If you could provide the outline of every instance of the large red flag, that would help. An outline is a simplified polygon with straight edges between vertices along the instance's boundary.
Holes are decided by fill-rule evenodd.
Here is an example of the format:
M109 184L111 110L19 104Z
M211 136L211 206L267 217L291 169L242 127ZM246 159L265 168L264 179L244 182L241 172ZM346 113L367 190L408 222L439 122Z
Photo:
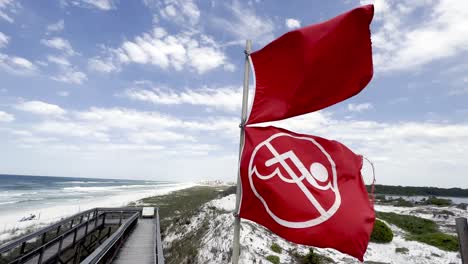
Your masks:
M289 32L269 44L260 50L251 54L256 82L256 89L252 109L247 123L250 124L283 119L319 110L344 100L357 94L368 84L373 75L372 54L369 25L373 17L373 5L368 5L350 11L325 22L313 25Z
M240 171L242 186L241 204L239 213L240 217L259 223L280 236L295 243L313 246L333 248L362 260L368 244L375 218L374 211L361 176L362 156L356 155L341 143L314 136L298 134L274 127L246 127L246 136L240 164Z

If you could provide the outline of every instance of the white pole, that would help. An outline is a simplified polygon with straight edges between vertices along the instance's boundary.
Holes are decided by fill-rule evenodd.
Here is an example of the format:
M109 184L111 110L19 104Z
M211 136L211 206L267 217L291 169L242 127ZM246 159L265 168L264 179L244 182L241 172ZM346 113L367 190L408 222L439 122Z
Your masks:
M238 214L239 210L241 192L240 169L240 162L241 154L244 143L245 134L245 130L244 126L246 122L247 116L248 91L249 87L249 75L250 71L249 64L249 57L251 50L252 41L247 39L246 44L245 54L246 53L245 59L244 78L243 90L242 109L240 132L239 157L238 175L237 182L236 205L235 215L234 230L233 248L232 257L232 263L237 264L239 260L240 250L240 218Z

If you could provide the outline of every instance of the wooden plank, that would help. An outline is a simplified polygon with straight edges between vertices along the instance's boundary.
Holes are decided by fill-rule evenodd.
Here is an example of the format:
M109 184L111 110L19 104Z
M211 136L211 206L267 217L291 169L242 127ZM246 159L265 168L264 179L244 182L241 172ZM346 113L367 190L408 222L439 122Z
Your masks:
M139 220L135 228L125 242L119 252L116 258L112 263L119 264L132 264L136 263L147 264L155 264L155 247L156 249L155 223L154 219L139 219Z

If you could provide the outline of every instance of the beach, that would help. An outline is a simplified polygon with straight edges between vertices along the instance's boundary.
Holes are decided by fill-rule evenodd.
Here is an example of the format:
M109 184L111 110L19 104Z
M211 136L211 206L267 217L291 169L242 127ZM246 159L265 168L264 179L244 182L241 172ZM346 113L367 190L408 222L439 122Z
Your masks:
M147 181L78 178L55 177L37 177L2 175L0 179L0 243L31 230L45 226L62 218L95 207L116 207L125 206L132 202L148 197L158 196L194 186L194 183L182 183ZM25 221L20 221L33 215L34 219Z

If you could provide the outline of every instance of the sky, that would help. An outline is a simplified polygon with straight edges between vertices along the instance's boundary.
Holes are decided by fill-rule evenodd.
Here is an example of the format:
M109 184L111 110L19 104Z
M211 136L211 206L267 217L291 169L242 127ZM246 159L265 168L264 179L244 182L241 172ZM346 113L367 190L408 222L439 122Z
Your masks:
M245 39L252 39L254 51L290 30L329 19L341 13L372 1L355 0L337 1L286 1L134 0L66 0L32 1L0 0L0 173L13 174L188 181L211 179L236 181L237 169ZM371 26L373 48L374 78L359 95L321 111L274 123L295 132L306 133L339 141L374 162L377 184L453 187L468 187L468 31L468 0L380 0L375 2L375 16ZM368 180L369 164L365 164L365 175Z

